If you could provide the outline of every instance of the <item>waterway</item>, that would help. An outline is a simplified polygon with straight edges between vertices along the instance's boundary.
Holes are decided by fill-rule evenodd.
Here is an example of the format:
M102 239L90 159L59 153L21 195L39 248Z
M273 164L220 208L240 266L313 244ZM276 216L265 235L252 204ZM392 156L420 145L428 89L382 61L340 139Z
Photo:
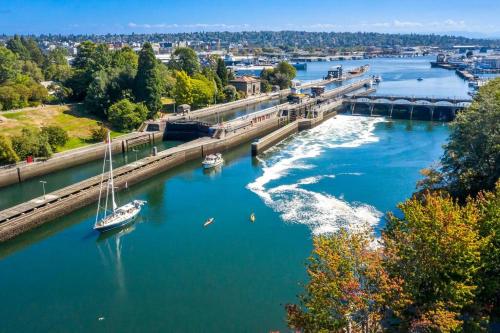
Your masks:
M55 332L119 331L124 332L151 331L174 332L265 332L272 330L285 331L284 304L294 302L306 277L304 265L309 254L313 235L333 231L342 226L350 228L371 224L377 235L384 224L383 214L413 193L420 169L438 160L448 134L448 125L439 123L398 121L389 122L384 119L340 115L311 130L294 135L257 158L251 158L249 144L223 154L226 162L221 172L207 173L200 168L200 161L195 161L136 185L118 194L121 202L134 198L148 200L136 224L103 237L93 231L95 206L84 208L0 246L0 319L2 332L48 331ZM387 68L382 85L405 86L399 90L403 93L417 92L448 95L448 88L436 92L436 86L457 85L457 94L467 88L455 82L455 73L437 69L419 71L421 58L411 59L375 59L381 62L378 66ZM319 68L315 74L298 73L316 80L325 74ZM205 229L202 224L210 216L216 221ZM399 66L402 75L391 74L393 66ZM252 211L257 218L254 224L248 220ZM410 78L415 75L426 77L419 82ZM310 64L308 71L323 64ZM427 91L418 85L428 84ZM8 195L25 195L21 191ZM443 84L434 85L435 79Z

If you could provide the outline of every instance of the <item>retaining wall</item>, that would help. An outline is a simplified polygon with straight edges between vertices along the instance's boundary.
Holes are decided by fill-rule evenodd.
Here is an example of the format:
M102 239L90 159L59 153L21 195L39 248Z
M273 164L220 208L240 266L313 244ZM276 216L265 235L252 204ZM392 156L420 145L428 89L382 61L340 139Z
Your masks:
M0 187L6 186L20 182L36 177L96 160L100 159L104 156L104 152L107 148L105 144L97 144L89 147L85 147L57 154L45 161L35 162L28 164L24 164L10 168L0 169ZM127 136L121 139L117 138L113 139L112 146L113 153L125 152L134 147L146 143L154 143L162 140L163 132L144 132L134 137Z

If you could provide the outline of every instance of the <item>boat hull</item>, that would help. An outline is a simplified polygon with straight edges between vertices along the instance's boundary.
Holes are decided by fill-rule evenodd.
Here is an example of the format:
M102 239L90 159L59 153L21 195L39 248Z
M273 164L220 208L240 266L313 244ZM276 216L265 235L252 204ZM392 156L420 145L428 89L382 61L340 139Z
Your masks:
M216 163L211 164L205 163L203 163L203 168L206 169L214 168L223 164L223 160L220 161Z
M123 218L116 221L116 222L104 224L102 225L97 225L93 228L101 233L104 232L109 231L115 229L120 228L129 224L133 222L136 218L140 211L140 209L137 209L134 213L129 216Z

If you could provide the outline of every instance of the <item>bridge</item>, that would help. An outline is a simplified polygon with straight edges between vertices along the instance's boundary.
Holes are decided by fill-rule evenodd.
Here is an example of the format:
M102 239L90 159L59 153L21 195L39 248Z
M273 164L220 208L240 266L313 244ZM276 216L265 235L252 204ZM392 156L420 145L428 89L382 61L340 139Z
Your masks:
M387 116L391 118L405 118L410 120L414 118L422 120L440 120L449 121L455 118L456 112L470 106L472 99L444 97L424 96L407 96L385 95L351 95L344 97L344 105L347 107L347 111L354 115L357 111L360 114L368 114L371 116Z

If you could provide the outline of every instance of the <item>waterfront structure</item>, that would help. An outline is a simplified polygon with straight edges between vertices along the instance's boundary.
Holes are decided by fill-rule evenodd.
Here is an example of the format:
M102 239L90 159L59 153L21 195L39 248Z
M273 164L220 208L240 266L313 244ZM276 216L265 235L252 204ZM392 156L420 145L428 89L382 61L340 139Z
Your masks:
M328 73L325 79L330 79L328 80L335 79L341 79L343 74L342 67L343 66L339 65L338 66L331 68L333 69L328 70Z
M478 66L482 69L500 69L500 55L493 55L491 56L487 56L483 58L479 61Z
M344 99L344 103L347 107L347 111L352 115L357 114L375 116L386 116L393 118L428 120L450 121L454 119L457 112L469 106L472 101L468 99L424 97L394 96L372 95L370 96L362 95L351 95Z
M245 93L246 96L250 96L260 94L260 80L257 79L253 77L247 76L244 76L240 77L230 81L229 83L234 86L239 91Z

